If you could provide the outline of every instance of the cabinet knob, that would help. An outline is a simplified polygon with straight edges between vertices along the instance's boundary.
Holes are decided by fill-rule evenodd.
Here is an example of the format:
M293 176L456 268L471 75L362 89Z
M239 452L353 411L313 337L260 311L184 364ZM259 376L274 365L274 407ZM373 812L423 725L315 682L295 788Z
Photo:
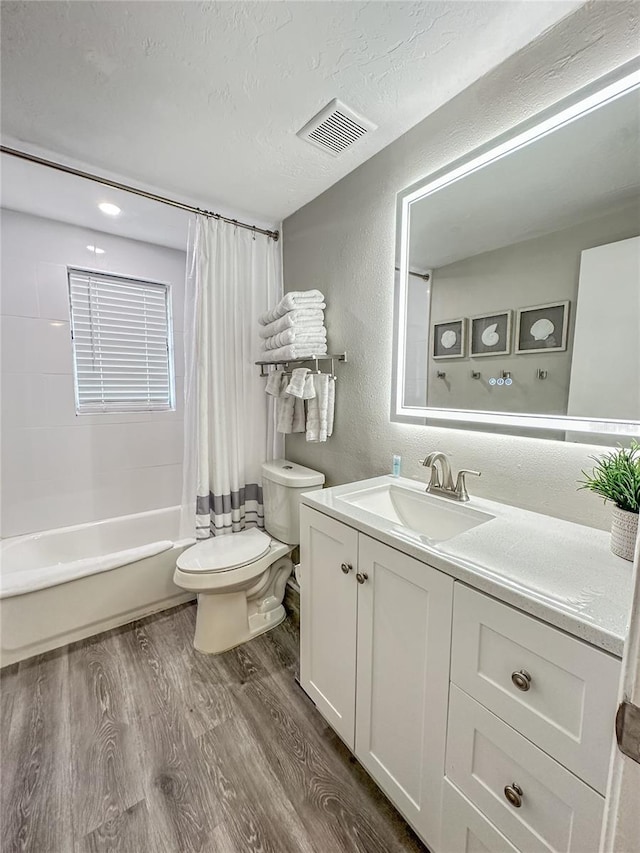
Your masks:
M520 808L522 804L523 792L519 785L515 782L510 785L507 785L504 789L504 795L508 802L515 808Z
M524 670L514 671L511 675L511 679L514 685L520 690L524 692L528 691L530 688L532 679L530 674Z
M341 569L344 574L348 574L352 569L353 568L351 564L342 562L344 563L341 564Z
M364 584L367 579L368 581L368 576L366 573L362 573L358 572L356 575L356 578L359 584Z

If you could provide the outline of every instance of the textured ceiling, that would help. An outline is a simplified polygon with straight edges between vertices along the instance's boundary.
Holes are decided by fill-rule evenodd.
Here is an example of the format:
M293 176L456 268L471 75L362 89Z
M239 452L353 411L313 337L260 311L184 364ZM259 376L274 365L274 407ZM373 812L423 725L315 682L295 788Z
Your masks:
M487 2L167 2L9 2L2 2L2 128L6 143L39 146L66 157L171 191L252 212L256 216L274 223L305 204L467 86L580 5L582 0L535 0ZM376 123L378 130L336 159L298 139L294 133L333 97L338 97Z

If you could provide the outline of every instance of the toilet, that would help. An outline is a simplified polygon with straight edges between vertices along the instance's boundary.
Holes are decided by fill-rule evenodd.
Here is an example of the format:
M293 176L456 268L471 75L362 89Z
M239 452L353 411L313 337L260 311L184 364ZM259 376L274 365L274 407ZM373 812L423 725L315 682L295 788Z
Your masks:
M264 514L266 532L253 528L229 535L213 537L186 549L177 560L173 582L180 588L197 593L198 599L194 645L197 650L210 654L223 652L249 640L275 627L283 621L286 614L282 603L286 584L293 567L291 553L299 541L299 497L302 492L322 489L325 479L323 473L283 460L276 460L262 465Z

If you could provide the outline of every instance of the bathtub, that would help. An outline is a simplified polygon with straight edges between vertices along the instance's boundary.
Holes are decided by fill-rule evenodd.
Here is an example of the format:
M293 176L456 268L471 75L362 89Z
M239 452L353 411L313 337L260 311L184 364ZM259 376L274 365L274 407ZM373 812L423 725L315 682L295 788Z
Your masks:
M145 615L171 607L195 597L174 585L172 579L177 557L194 539L178 539L180 507L173 507L6 539L0 542L0 665L4 666L130 622Z

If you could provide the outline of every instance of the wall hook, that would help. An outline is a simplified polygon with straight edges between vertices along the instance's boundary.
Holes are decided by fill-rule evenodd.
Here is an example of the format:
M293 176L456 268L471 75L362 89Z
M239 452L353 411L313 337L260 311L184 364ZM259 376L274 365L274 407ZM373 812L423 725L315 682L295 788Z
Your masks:
M479 371L471 370L470 374L472 379L477 380L481 379L481 372Z
M538 368L536 371L536 378L540 380L545 380L548 376L548 372L549 371Z
M441 379L445 379L446 377L446 372L442 371L437 371L436 374L437 378Z

